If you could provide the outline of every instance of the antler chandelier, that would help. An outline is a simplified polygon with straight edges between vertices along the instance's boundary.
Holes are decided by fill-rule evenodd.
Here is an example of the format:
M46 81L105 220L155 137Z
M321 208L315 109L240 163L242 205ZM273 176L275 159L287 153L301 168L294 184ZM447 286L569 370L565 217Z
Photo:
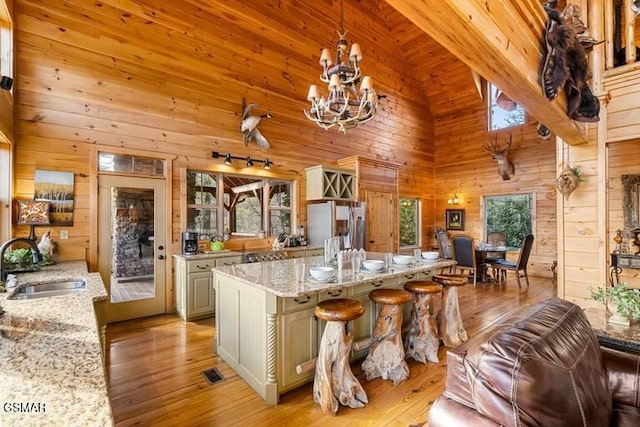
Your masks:
M362 59L362 54L359 44L353 43L348 54L348 43L345 38L347 32L343 27L344 8L342 0L341 5L340 28L338 32L339 37L336 50L336 64L332 67L333 62L328 48L323 49L319 63L323 68L320 80L328 85L328 97L321 96L316 85L310 85L307 99L312 103L309 111L304 111L305 115L324 129L329 129L335 126L342 132L371 120L375 116L378 99L372 84L372 79L368 76L361 77L361 71L358 65ZM356 87L360 82L360 89Z

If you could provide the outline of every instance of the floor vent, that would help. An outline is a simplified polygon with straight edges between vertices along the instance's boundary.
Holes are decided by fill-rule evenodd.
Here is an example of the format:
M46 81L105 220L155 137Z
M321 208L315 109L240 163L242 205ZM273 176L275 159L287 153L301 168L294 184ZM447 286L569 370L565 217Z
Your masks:
M201 372L206 379L209 384L214 384L223 380L224 380L224 378L217 369L218 368L212 368Z

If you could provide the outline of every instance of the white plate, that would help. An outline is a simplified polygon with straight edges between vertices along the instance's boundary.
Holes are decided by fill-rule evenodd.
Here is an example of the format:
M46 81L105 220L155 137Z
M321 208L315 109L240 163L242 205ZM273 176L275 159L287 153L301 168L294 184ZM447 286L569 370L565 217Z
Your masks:
M333 282L336 280L337 276L335 275L326 279L320 280L322 279L316 279L311 276L307 276L307 279L312 282L321 283L326 283Z
M385 270L385 268L382 268L378 270L374 271L369 270L362 267L360 271L361 273L368 274L376 274L383 273Z

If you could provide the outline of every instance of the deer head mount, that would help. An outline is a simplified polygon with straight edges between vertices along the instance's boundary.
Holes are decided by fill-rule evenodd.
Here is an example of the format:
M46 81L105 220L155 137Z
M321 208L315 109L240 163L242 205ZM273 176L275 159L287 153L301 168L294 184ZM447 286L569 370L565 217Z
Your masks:
M491 141L491 143L484 146L484 150L492 154L492 158L497 161L499 173L502 177L503 180L510 180L515 173L515 168L508 156L508 154L512 144L512 134L509 134L509 138L507 142L507 146L503 149L501 149L498 143L497 136L495 141Z

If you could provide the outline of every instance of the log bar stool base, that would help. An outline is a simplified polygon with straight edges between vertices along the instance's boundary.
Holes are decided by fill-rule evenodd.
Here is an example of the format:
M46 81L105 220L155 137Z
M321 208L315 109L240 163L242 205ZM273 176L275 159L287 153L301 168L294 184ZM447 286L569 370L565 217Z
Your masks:
M442 298L443 286L431 281L410 281L405 284L404 288L415 296L414 302L411 313L411 319L410 328L405 337L405 353L407 357L411 357L415 360L424 364L428 361L438 363L439 338L437 324L437 318L442 306Z
M350 321L360 317L366 310L360 301L348 299L334 299L320 302L316 307L315 312L316 317L327 321L320 345L317 361L313 389L314 401L320 404L323 413L327 415L335 415L340 404L354 408L364 407L368 400L364 390L350 368L349 359L353 338Z
M438 325L439 333L444 345L448 347L456 347L467 340L468 336L464 328L460 311L458 299L457 287L467 285L468 283L466 276L451 274L433 275L432 280L437 283L443 285L443 307L438 317Z
M408 378L409 374L409 369L405 359L404 348L402 342L402 305L412 300L412 294L406 291L397 289L375 289L369 293L370 300L383 305L376 321L370 348L367 356L361 367L367 380L379 377L393 380L394 386Z

